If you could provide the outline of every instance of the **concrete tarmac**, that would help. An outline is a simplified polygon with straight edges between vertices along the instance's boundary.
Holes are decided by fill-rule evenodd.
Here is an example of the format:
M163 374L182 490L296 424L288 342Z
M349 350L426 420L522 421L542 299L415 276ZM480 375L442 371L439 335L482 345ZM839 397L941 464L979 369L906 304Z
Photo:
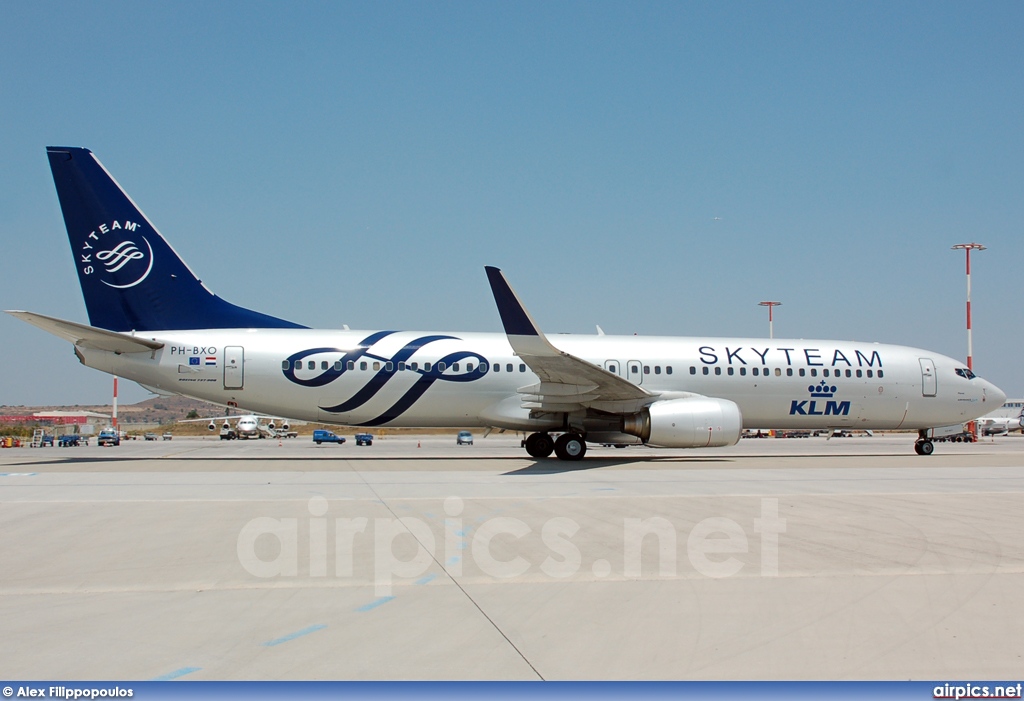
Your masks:
M513 436L476 436L475 446L455 447L454 435L387 438L370 447L315 445L307 439L230 442L201 439L125 443L119 446L0 450L0 676L9 679L82 680L215 679L839 679L1016 680L1024 662L1024 438L1006 436L974 445L938 444L932 457L914 455L911 436L744 440L730 449L685 451L593 447L581 463L529 459Z

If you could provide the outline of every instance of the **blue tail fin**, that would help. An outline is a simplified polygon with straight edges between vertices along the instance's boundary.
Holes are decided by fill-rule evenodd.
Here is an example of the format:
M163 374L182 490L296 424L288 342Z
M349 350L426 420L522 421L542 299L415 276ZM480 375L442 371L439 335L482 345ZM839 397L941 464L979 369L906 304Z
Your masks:
M90 151L83 148L48 147L47 152L91 325L114 331L143 331L220 328L305 328L300 325L233 305L215 295L203 285Z

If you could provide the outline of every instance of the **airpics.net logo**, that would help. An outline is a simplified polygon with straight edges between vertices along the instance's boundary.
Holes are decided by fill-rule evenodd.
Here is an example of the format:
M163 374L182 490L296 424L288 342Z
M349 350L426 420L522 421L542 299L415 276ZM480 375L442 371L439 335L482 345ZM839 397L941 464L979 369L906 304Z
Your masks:
M377 596L391 596L393 585L403 582L418 583L433 580L439 568L449 577L491 582L520 578L563 580L573 577L635 580L647 575L670 579L685 576L720 578L738 576L746 568L748 576L779 577L779 537L787 531L786 519L779 517L779 499L761 497L759 513L749 509L746 524L716 515L679 524L662 516L628 517L584 526L573 518L558 516L531 525L522 519L495 511L481 513L477 519L465 513L466 502L455 496L444 499L439 512L430 509L417 516L366 517L348 515L350 504L335 502L343 510L336 516L329 514L330 504L324 496L314 496L308 500L308 518L257 516L241 527L236 543L238 562L249 575L262 579L334 578L371 583ZM680 563L682 552L689 566Z
M127 220L120 222L116 220L109 224L101 224L84 238L80 253L79 263L82 274L88 276L96 275L100 282L115 289L125 289L133 287L145 280L153 269L153 250L147 239L138 232L139 223ZM135 238L127 238L128 234L136 234Z

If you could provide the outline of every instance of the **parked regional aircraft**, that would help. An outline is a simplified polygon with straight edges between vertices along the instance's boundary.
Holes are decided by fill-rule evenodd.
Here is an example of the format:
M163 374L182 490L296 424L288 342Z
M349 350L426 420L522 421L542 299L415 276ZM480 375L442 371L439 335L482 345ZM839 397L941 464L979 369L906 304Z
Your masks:
M275 435L276 421L283 421L280 427L286 432L290 427L289 423L279 417L274 417L252 414L243 414L180 420L181 423L207 421L210 432L217 429L216 421L223 421L222 428L225 431L231 430L230 420L235 420L234 432L238 439L257 439ZM267 423L261 424L260 419L268 419Z
M1024 409L1021 414L1015 417L982 417L978 419L978 427L984 436L994 435L1005 435L1015 431L1024 431Z
M524 445L531 456L579 460L590 442L684 448L735 445L744 426L770 426L781 429L918 429L917 453L932 453L929 430L979 417L1003 403L1005 394L954 359L913 347L821 340L560 335L551 343L539 329L499 269L485 268L505 333L318 330L229 304L204 286L88 149L48 148L48 154L91 326L22 311L8 312L72 343L84 365L134 380L151 389L303 420L354 426L459 427L503 428L530 433Z

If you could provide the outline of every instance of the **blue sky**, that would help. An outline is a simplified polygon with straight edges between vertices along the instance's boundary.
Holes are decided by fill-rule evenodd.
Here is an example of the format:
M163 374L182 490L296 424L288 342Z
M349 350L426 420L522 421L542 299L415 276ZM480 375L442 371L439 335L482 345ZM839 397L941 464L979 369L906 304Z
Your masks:
M317 327L500 331L482 266L502 266L545 331L677 335L767 336L764 299L779 299L775 336L905 343L956 357L966 356L964 256L949 247L976 239L990 248L972 258L976 370L1014 396L1024 396L1017 358L1024 343L1019 304L1024 208L1024 4L1018 2L792 2L238 3L23 2L5 4L0 33L0 204L2 235L0 305L87 322L44 150L48 144L91 148L211 289L232 302ZM110 396L109 377L78 365L68 344L5 315L0 320L0 404L99 403ZM150 396L129 383L123 402Z

